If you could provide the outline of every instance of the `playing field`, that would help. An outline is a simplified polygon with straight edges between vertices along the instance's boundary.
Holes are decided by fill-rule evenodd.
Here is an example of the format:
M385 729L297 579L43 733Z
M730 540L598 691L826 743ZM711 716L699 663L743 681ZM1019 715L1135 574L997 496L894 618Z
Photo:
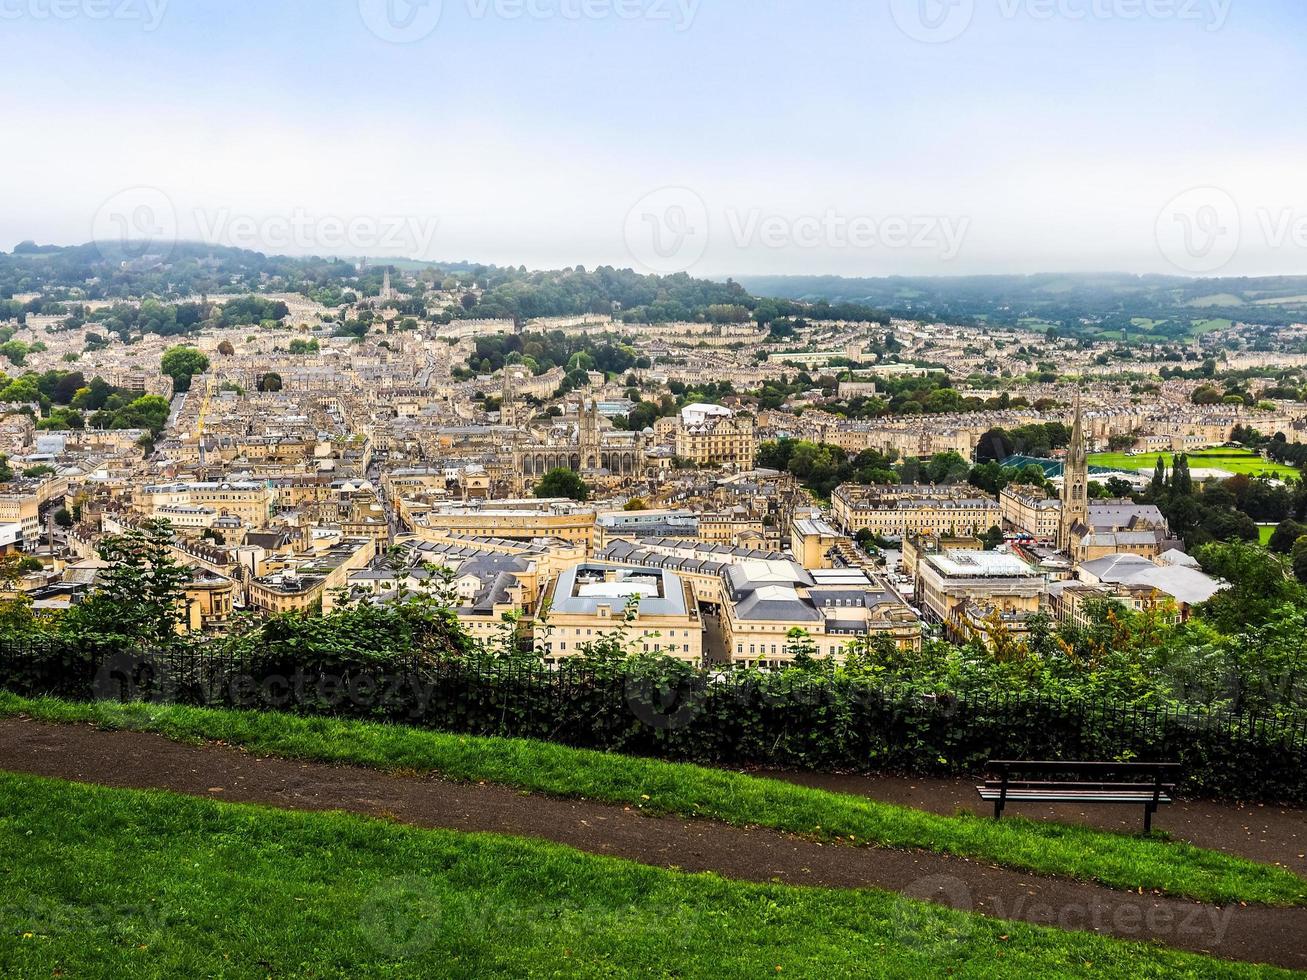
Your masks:
M1213 449L1188 454L1190 470L1222 470L1235 475L1265 475L1280 478L1296 478L1301 475L1295 468L1273 462L1251 451L1236 449ZM1173 453L1145 453L1133 455L1125 453L1100 453L1089 456L1089 465L1130 471L1153 470L1159 457L1163 459L1168 469L1173 465Z

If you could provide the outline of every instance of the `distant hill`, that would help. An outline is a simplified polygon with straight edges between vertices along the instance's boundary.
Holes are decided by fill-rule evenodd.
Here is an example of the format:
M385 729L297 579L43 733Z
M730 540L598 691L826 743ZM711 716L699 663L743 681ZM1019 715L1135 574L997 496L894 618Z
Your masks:
M1105 274L1049 274L1014 276L844 278L837 276L740 276L735 280L755 295L805 301L867 304L903 317L1042 329L1055 327L1064 332L1160 342L1192 339L1236 321L1273 325L1307 321L1307 276L1196 279L1176 276Z

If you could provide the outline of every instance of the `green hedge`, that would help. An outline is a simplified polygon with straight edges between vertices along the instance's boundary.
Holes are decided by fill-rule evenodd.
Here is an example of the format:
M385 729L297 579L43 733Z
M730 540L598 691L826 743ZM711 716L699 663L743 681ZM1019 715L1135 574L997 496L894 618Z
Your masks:
M1307 803L1307 732L1270 718L1220 716L1020 694L957 698L804 671L712 675L666 659L640 657L603 665L576 663L556 669L469 656L443 659L353 657L336 646L319 655L311 645L296 658L285 647L235 656L197 647L163 651L132 652L96 645L47 642L0 645L0 686L26 696L54 695L74 699L150 700L220 707L267 709L409 723L447 731L553 740L566 745L711 764L856 771L898 771L937 774L976 772L993 757L1176 761L1185 765L1184 790L1194 795Z

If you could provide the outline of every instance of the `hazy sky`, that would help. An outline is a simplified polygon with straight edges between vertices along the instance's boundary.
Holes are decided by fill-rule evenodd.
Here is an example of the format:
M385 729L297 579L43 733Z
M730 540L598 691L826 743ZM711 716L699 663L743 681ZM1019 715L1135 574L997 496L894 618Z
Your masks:
M0 0L0 117L5 123L0 249L27 238L64 244L141 231L291 253L397 255L549 266L610 263L663 271L870 275L1105 270L1239 274L1307 273L1307 6L1300 0L426 0Z

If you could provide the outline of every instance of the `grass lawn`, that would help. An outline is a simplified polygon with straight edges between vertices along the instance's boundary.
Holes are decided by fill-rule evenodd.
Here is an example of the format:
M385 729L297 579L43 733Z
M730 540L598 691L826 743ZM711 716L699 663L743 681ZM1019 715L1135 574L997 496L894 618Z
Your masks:
M1276 530L1277 525L1271 525L1263 524L1258 526L1259 536L1259 541L1263 547L1268 546L1271 538Z
M1268 460L1256 453L1247 450L1233 449L1213 449L1188 454L1190 469L1221 469L1235 475L1265 475L1278 478L1299 478L1302 474L1295 468ZM1089 456L1090 465L1130 471L1153 470L1159 457L1163 460L1168 469L1173 465L1173 453L1149 453L1134 455L1123 453L1096 453Z
M1129 890L1141 888L1212 902L1240 901L1284 905L1307 904L1307 881L1282 868L1260 864L1153 835L1124 835L1086 828L1008 818L998 822L968 814L951 817L726 771L577 749L541 742L453 735L412 728L263 712L240 712L141 704L77 704L49 699L33 701L0 692L0 716L22 713L53 722L93 722L106 727L153 731L179 741L220 741L262 754L359 765L405 773L434 771L454 780L495 782L533 792L629 805L650 813L709 818L740 826L755 825L827 839L955 854L1032 872L1090 880Z
M1094 935L981 918L876 891L839 891L742 883L657 869L518 838L425 831L347 815L294 812L0 774L0 910L0 976L316 976L844 977L849 976L1288 976L1286 972L1214 960Z

